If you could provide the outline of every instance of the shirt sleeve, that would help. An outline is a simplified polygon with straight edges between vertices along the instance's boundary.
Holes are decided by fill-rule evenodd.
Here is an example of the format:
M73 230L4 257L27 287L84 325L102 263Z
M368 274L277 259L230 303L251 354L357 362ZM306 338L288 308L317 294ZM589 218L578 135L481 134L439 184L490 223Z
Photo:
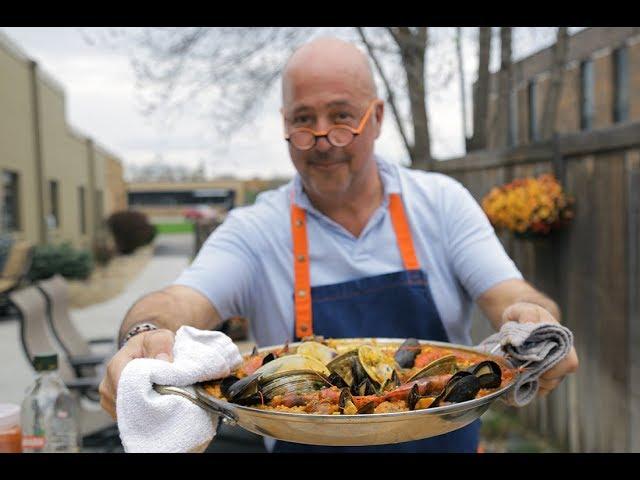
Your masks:
M222 225L212 232L189 267L183 271L173 284L191 287L203 294L209 299L220 315L223 320L236 316L246 316L249 309L252 286L258 268L258 264L255 253L251 246L251 240L250 229L232 212L227 218Z
M444 189L442 216L449 260L459 281L474 301L486 291L498 283L510 279L523 279L522 275L510 257L508 256L483 210L465 187L457 181L450 179Z

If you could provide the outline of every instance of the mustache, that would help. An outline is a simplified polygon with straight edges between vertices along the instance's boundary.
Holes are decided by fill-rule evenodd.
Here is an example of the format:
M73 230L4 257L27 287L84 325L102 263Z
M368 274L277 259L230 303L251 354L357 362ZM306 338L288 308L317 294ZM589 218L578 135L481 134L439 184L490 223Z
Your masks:
M319 152L315 151L309 153L306 159L308 163L324 163L343 162L347 162L351 160L351 155L349 155L344 152Z

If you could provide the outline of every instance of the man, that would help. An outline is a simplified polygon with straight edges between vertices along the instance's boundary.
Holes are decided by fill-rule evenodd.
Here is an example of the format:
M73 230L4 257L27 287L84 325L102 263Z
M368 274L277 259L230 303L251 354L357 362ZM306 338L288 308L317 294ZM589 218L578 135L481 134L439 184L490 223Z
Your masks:
M505 321L532 322L560 320L557 304L527 284L500 244L481 209L464 187L447 176L395 167L374 155L374 144L381 131L385 103L377 98L373 77L366 56L353 45L331 38L322 38L303 46L294 53L284 69L282 87L283 115L290 156L298 174L291 183L260 196L254 206L235 209L207 241L191 266L169 287L144 297L131 308L121 326L120 337L128 341L111 361L100 389L103 408L115 416L115 397L119 375L130 360L141 357L171 360L174 333L182 324L210 330L229 317L243 316L251 319L253 334L259 345L272 345L314 334L329 337L411 337L470 344L469 309L475 300L497 330ZM473 451L477 449L479 421L459 430L426 440L386 446L357 448L323 448L276 442L275 451ZM575 371L579 363L575 351L540 379L542 396L555 388L566 374Z

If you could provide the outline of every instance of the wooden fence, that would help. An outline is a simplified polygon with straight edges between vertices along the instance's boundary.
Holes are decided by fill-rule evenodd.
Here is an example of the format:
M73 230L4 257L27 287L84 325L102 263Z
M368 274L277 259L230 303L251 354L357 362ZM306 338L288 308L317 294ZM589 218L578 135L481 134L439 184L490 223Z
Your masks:
M576 216L567 230L542 241L519 240L508 234L501 234L501 240L527 280L558 302L563 314L563 322L575 333L575 344L580 360L580 369L545 400L538 400L518 412L525 422L570 451L593 452L640 452L640 122L608 129L558 137L552 141L499 152L477 152L465 157L440 163L436 169L461 181L478 201L494 186L519 178L554 171L565 188L576 199ZM473 337L477 342L492 331L477 309L474 313Z

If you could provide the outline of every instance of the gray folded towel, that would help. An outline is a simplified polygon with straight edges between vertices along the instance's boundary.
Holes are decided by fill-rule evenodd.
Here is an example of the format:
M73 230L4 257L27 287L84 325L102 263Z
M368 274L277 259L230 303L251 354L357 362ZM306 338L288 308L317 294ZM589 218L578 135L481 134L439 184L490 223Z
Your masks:
M539 384L538 379L542 373L551 368L568 355L573 344L573 334L567 327L554 323L521 323L511 321L504 323L499 332L489 336L476 347L486 352L504 356L515 367L526 367L512 390L501 399L510 405L520 407L529 404L538 392Z

